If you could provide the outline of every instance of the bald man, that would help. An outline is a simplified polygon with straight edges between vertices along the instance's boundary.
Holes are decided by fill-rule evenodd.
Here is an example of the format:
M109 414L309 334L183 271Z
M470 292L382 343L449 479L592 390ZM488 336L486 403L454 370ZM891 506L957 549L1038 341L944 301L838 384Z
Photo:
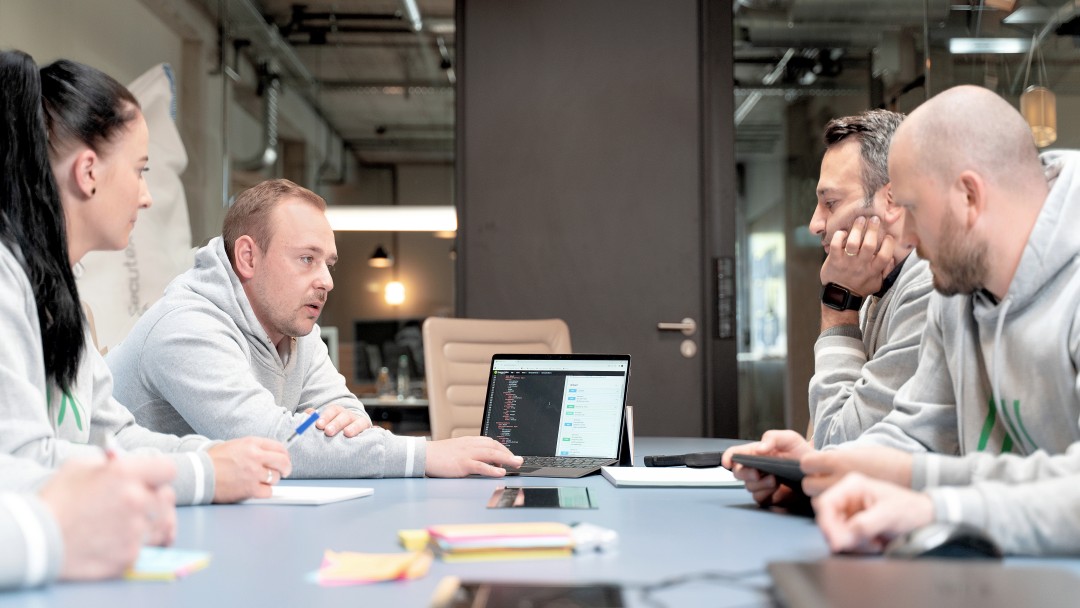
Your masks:
M935 510L946 520L964 519L980 507L953 487L990 479L1009 483L1080 472L1080 375L1080 236L1075 229L1080 223L1080 152L1064 151L1038 155L1029 128L1017 110L987 89L965 86L947 90L916 109L896 131L888 158L894 200L907 210L909 227L918 236L918 254L930 263L937 293L932 295L916 373L897 393L893 411L856 440L831 451L816 452L793 431L773 431L739 451L797 457L808 475L802 487L810 494L818 494L850 470L919 490L931 489ZM758 501L766 504L784 499L773 478L735 466Z

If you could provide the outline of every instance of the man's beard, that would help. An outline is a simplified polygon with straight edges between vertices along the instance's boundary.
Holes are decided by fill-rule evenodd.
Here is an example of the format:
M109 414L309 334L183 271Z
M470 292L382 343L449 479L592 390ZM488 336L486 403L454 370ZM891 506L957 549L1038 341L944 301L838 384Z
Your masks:
M934 287L940 293L947 296L962 294L970 294L982 288L987 274L987 243L978 242L969 235L962 233L957 222L951 214L946 214L942 224L941 246L935 260L931 260Z

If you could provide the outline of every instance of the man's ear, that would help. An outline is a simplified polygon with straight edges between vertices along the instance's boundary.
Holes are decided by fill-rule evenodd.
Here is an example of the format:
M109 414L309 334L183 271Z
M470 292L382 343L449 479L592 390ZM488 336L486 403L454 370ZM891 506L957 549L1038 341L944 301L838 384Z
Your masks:
M100 159L93 150L86 148L74 156L71 167L74 187L87 199L96 193L98 174L100 170Z
M260 252L252 237L244 235L235 240L233 251L233 259L234 269L238 277L243 280L251 279L255 275L255 270L259 262Z
M974 171L968 170L962 172L956 179L955 185L962 198L962 206L960 210L965 226L969 229L973 227L986 210L986 185L982 177Z
M891 182L882 187L879 191L877 195L883 197L885 201L884 213L882 219L884 225L892 225L902 218L905 210L897 204L894 200L891 188Z

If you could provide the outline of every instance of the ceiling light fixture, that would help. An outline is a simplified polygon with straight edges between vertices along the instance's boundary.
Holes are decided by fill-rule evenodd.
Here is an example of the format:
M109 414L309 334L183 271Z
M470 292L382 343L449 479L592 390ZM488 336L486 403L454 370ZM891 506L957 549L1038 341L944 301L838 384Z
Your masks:
M338 231L412 232L424 232L457 231L457 212L453 205L435 206L420 206L376 205L354 206L331 205L326 208L326 216L333 230Z
M949 42L949 53L954 54L1018 54L1028 52L1031 47L1031 41L1023 38L951 38Z
M376 248L372 255L368 260L368 266L375 268L388 268L393 266L394 262L393 258L380 243Z
M1056 141L1057 134L1056 123L1056 95L1045 86L1035 84L1027 86L1028 78L1034 53L1038 50L1033 38L1032 48L1028 55L1027 66L1025 71L1024 90L1020 97L1020 111L1029 125L1037 147L1042 148L1048 146ZM1041 76L1041 82L1046 83L1047 79L1042 53L1038 51Z
M405 300L405 289L403 284L399 281L394 280L386 284L384 297L387 304L394 306L403 304Z

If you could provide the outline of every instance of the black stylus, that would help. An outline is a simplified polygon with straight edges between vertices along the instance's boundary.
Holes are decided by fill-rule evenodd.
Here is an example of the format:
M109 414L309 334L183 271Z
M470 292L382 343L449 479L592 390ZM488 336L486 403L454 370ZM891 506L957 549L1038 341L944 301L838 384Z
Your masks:
M644 461L646 467L653 467L686 466L692 468L702 468L717 467L721 465L721 460L724 452L703 452L678 455L657 455L645 456Z

